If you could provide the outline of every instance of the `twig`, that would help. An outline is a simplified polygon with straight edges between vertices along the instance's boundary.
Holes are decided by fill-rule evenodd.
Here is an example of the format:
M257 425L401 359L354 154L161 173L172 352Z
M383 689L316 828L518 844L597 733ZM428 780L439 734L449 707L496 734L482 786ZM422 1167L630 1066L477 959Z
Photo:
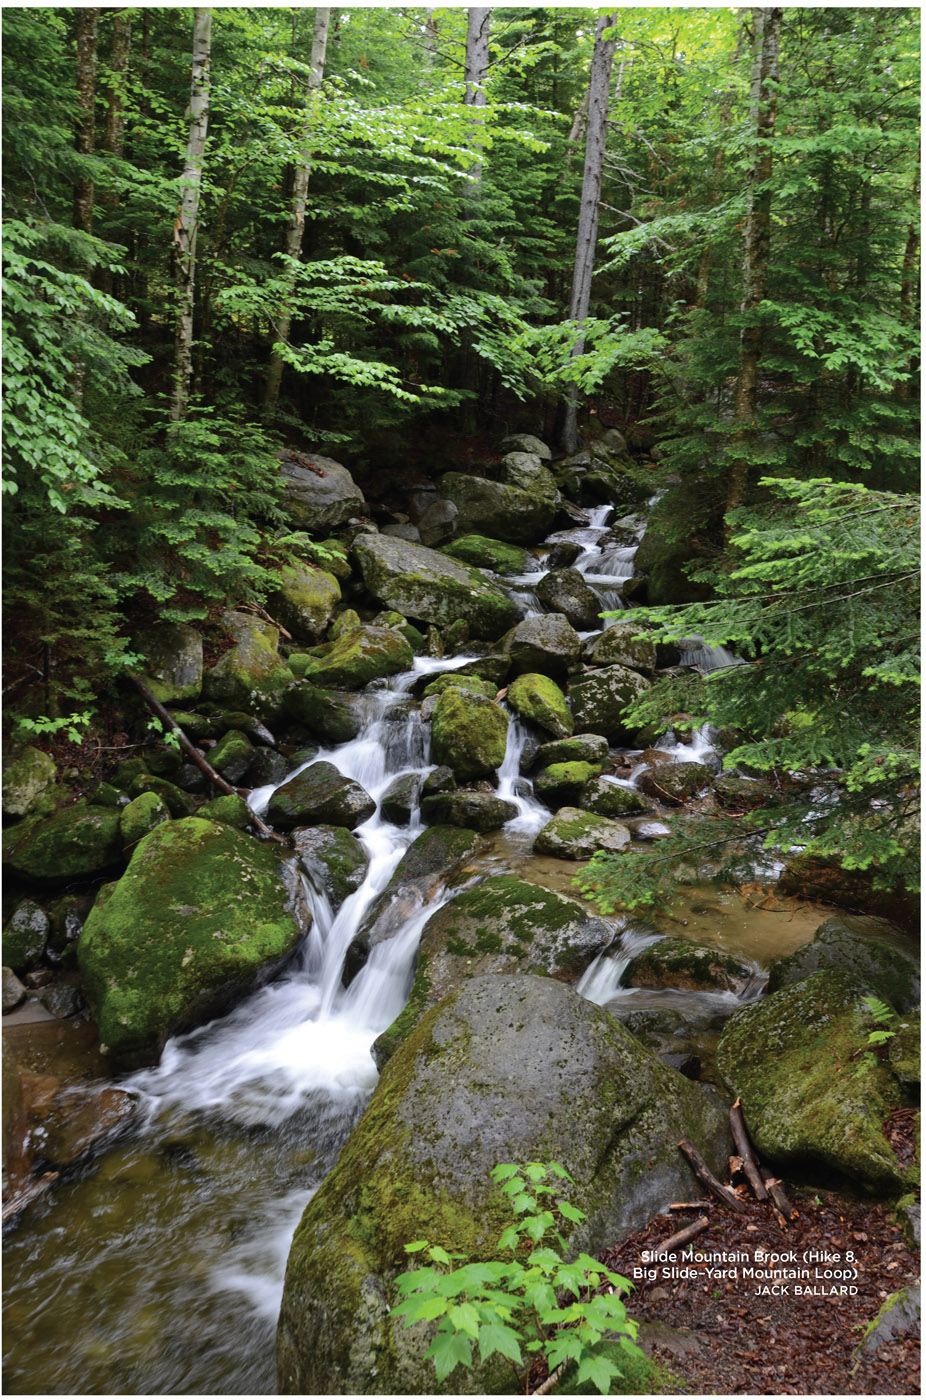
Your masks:
M25 1207L40 1196L59 1179L59 1172L51 1171L45 1173L40 1177L29 1182L14 1196L3 1204L2 1211L2 1223L6 1223L21 1212Z
M761 1169L764 1185L777 1211L783 1219L780 1223L785 1224L789 1221L797 1217L797 1212L784 1190L780 1180L764 1168Z
M758 1163L748 1136L739 1096L729 1110L729 1118L733 1137L742 1162L742 1168L758 1201L765 1201L769 1194L763 1181Z
M719 1182L692 1144L685 1138L678 1143L678 1148L685 1157L697 1177L719 1201L737 1213L745 1213L747 1209L746 1204L730 1190Z
M663 1242L654 1253L659 1257L681 1248L707 1229L710 1223L708 1216L702 1216L695 1221Z
M545 1395L550 1393L559 1380L565 1368L567 1363L563 1362L550 1373L547 1378L538 1388L530 1393L534 1395Z

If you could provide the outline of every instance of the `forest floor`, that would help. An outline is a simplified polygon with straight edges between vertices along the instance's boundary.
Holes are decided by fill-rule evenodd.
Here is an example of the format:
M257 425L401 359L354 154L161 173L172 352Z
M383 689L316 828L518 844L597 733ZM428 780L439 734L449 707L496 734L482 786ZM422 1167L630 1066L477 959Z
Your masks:
M646 1227L599 1257L612 1269L635 1282L627 1310L640 1323L640 1344L680 1380L677 1393L779 1395L920 1394L920 1336L895 1336L876 1349L858 1352L868 1325L888 1298L919 1278L919 1254L906 1243L901 1226L885 1205L807 1188L790 1192L796 1209L796 1217L783 1228L769 1202L745 1201L747 1211L738 1215L704 1201L711 1224L673 1264L645 1264L642 1257L699 1214L655 1217ZM837 1288L844 1283L857 1293L822 1295L797 1291L803 1288ZM796 1262L753 1263L762 1252L796 1256ZM855 1272L856 1277L824 1281L814 1276L827 1270ZM779 1269L805 1275L796 1281L783 1273L774 1292L768 1275ZM708 1270L731 1270L732 1278L709 1277ZM744 1271L757 1267L766 1277L757 1279ZM633 1277L642 1268L656 1277Z

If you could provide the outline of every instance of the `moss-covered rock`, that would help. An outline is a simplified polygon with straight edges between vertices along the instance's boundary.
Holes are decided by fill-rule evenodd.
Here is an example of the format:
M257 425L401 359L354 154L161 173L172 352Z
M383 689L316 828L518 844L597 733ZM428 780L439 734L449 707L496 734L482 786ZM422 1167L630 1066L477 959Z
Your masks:
M576 804L585 810L601 816L616 818L641 814L651 811L653 803L635 788L624 786L603 776L592 779L583 786Z
M620 665L613 665L573 681L569 688L569 698L577 727L602 734L612 743L630 744L632 735L623 716L628 705L649 688L650 682L636 672Z
M414 660L412 650L404 636L396 630L386 627L360 626L340 635L325 656L313 659L305 670L306 679L317 686L350 691L361 689L373 680L394 675L412 668Z
M189 625L163 622L133 637L132 647L146 658L141 668L141 676L157 700L164 706L196 700L201 693L203 681L203 642L201 634Z
M443 496L457 507L457 528L460 534L497 534L516 544L530 544L545 537L552 526L556 512L556 503L553 497L506 484L450 471L441 478L440 487Z
M420 774L408 773L395 778L382 795L380 805L381 816L387 821L396 825L404 826L409 824L418 807L422 781Z
M769 802L772 795L771 785L762 779L753 779L731 772L724 772L714 777L711 784L714 795L723 807L741 812L755 810Z
M354 541L354 552L367 589L382 604L396 609L406 617L444 627L459 619L466 620L474 636L489 639L497 638L518 619L518 610L507 594L482 572L435 550L387 536L366 534Z
M332 763L322 761L311 764L291 778L273 793L267 806L267 819L272 825L285 829L315 822L353 829L369 819L375 811L375 802L360 784L344 777Z
M493 682L474 675L460 675L456 670L440 674L427 683L423 691L423 698L438 696L449 688L468 690L482 695L491 700L495 698L498 688Z
M920 968L918 949L886 920L848 915L841 915L825 920L815 931L813 940L787 956L776 960L770 968L768 985L770 993L804 979L814 972L829 968L850 973L865 983L871 994L888 1002L901 1013L913 1009L920 1003Z
M347 547L343 540L333 537L329 537L321 541L316 541L305 537L304 551L306 559L320 568L331 574L342 583L350 579L353 571L348 555Z
M644 634L644 626L639 623L615 622L589 644L586 654L590 664L600 667L619 665L648 675L653 673L659 664L656 644Z
M559 1161L574 1179L568 1196L588 1217L564 1228L570 1253L617 1239L696 1187L675 1143L686 1135L718 1170L727 1150L723 1111L714 1099L666 1068L604 1012L552 978L491 975L470 980L428 1013L387 1065L368 1109L300 1221L289 1255L277 1340L278 1383L281 1394L432 1394L435 1384L431 1362L423 1360L430 1332L389 1318L394 1276L408 1267L404 1244L420 1237L475 1258L496 1258L500 1231L509 1218L507 1203L488 1175L499 1161ZM477 1363L472 1371L456 1370L448 1382L457 1393L482 1394L511 1390L510 1369Z
M4 749L2 783L2 810L5 817L16 818L28 815L34 811L40 801L55 784L57 775L55 763L45 752L31 745L23 746L13 746L11 750Z
M577 761L554 764L537 774L534 785L535 794L551 809L567 806L575 806L586 783L601 773L601 764Z
M420 807L422 822L434 825L449 825L484 833L498 829L517 816L518 810L516 805L491 793L465 788L422 796Z
M236 794L222 794L205 803L196 813L199 818L229 826L242 831L254 821L254 815L244 798Z
M221 623L227 634L233 638L234 644L205 675L203 685L204 696L215 704L242 710L268 718L280 714L283 693L292 682L292 674L278 650L279 635L276 628L247 613L229 610L222 614Z
M145 792L134 798L120 811L119 826L120 836L125 853L129 857L135 845L159 824L170 819L171 815L166 805L156 792Z
M650 945L632 959L622 975L621 985L627 987L729 991L740 995L758 976L758 967L738 959L718 948L694 943L684 938L665 938Z
M536 763L544 769L558 763L580 762L604 764L608 757L609 747L608 740L601 735L582 733L541 745L536 756Z
M281 466L287 508L295 525L313 534L320 534L337 528L365 511L365 499L346 467L334 460L314 453L309 457L285 456ZM330 561L325 554L332 542L326 540L319 551L323 567L329 567Z
M537 854L549 855L568 860L588 860L599 850L616 853L626 850L632 841L630 831L621 823L575 807L563 807L537 835L533 848Z
M348 742L357 736L365 723L367 708L363 697L353 693L323 689L304 680L290 689L285 695L284 710L287 717L307 727L322 738L336 744Z
M547 676L535 672L519 674L511 683L507 692L507 701L511 708L523 718L535 724L560 739L573 733L574 721L565 696L559 686Z
M508 717L501 706L481 695L451 686L440 695L432 719L432 750L435 763L450 767L459 782L482 777L494 772L503 762L507 744Z
M524 673L540 673L559 680L566 676L577 664L581 650L581 640L575 630L561 614L546 614L526 618L506 633L499 643L499 650L508 656L510 669L514 676Z
M268 605L272 613L297 641L316 641L324 635L341 600L341 589L337 578L326 570L299 565L286 565L280 571L280 589L272 597Z
M3 833L3 857L6 870L27 880L55 882L102 873L119 865L121 861L120 816L118 810L93 806L82 800L49 818L29 817Z
M50 922L46 911L32 899L19 901L3 930L2 939L2 964L17 973L22 973L36 966L41 960L45 950L50 930Z
M577 569L567 567L551 570L538 582L534 591L542 604L551 612L562 614L573 627L580 631L587 631L601 626L602 602Z
M863 1056L870 1025L862 999L866 986L844 972L821 971L735 1013L726 1024L717 1049L717 1068L727 1088L740 1097L748 1130L760 1156L794 1173L819 1166L840 1173L872 1191L898 1195L909 1181L881 1129L886 1118L900 1100L899 1088L889 1069L873 1056Z
M100 1040L118 1067L132 1067L155 1060L169 1037L212 1018L276 970L293 951L310 916L298 903L300 885L276 851L227 826L192 818L160 825L139 843L121 880L102 891L87 919L78 946L78 961L99 1028Z
M667 763L657 764L640 775L638 782L641 789L660 802L678 805L702 792L712 784L714 775L708 766L695 762L672 761Z
M524 574L530 557L526 549L478 534L464 535L448 544L441 546L440 552L471 566L504 575Z
M361 625L361 618L354 608L344 608L334 617L328 629L327 636L329 640L334 641L344 633L352 630Z
M246 734L239 730L233 729L225 733L217 743L209 752L209 763L231 785L239 784L254 758L254 748Z
M323 891L335 913L347 897L359 888L365 878L369 863L367 855L358 838L347 828L324 824L312 827L298 828L292 832L292 841L302 864L315 885Z
M193 814L196 806L196 798L165 779L146 773L141 773L128 784L128 794L133 799L145 793L154 793L162 800L173 818L179 818Z
M551 472L543 463L540 455L529 451L516 449L509 452L502 459L500 478L503 483L534 495L553 501L557 499L557 489L556 482Z

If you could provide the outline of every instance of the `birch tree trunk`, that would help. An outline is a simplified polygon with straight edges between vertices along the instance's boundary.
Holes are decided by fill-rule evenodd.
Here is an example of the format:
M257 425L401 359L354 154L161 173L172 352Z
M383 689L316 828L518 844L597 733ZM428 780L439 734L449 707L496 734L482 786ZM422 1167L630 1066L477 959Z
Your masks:
M492 8L469 8L467 12L467 30L464 71L465 87L464 104L475 109L473 131L469 144L477 153L478 159L469 169L470 182L469 189L471 199L478 195L483 173L482 153L484 134L484 117L481 110L487 104L485 87L489 65L489 43Z
M580 328L588 314L597 238L600 194L606 149L610 78L616 44L615 39L604 39L605 33L613 27L614 16L604 15L598 21L591 67L584 171L569 313L569 319ZM572 385L569 392L560 442L566 452L574 453L578 446L577 428L578 386ZM584 338L580 336L571 352L571 358L576 359L584 350Z
M301 253L313 150L311 132L313 101L323 82L331 9L316 7L310 70L306 87L306 109L301 157L295 169L289 219L284 240L284 251L288 257L298 261ZM264 409L271 417L275 414L281 387L284 361L277 346L287 343L290 334L292 314L292 296L295 285L295 271L290 267L284 274L284 289L281 307L273 326L275 341L265 382Z
M771 223L771 193L767 186L772 170L777 101L774 85L777 81L782 8L753 8L754 43L751 82L751 111L755 134L754 162L749 181L749 195L744 247L742 312L747 318L740 336L740 364L735 393L734 418L726 506L728 513L745 503L748 488L750 448L755 438L759 376L763 331L757 312L767 290Z
M174 228L174 255L176 306L173 395L170 414L172 422L177 423L185 417L191 390L197 231L203 162L208 128L211 48L211 9L196 6L194 13L188 145L181 185L181 200Z
M124 81L129 65L131 37L131 11L123 10L114 15L110 54L110 83L105 126L102 144L103 150L117 158L122 158L124 149L125 111ZM102 202L109 214L116 215L119 207L119 195L115 189L105 189L102 195ZM111 294L113 287L113 274L109 268L101 268L100 273L100 289Z

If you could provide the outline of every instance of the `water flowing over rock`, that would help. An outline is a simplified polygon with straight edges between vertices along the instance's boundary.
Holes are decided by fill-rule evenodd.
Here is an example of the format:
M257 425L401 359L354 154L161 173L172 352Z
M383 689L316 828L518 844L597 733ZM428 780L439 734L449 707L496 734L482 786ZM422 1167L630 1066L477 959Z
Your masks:
M363 494L346 468L332 459L313 454L303 460L298 457L285 457L281 469L285 483L287 503L291 517L298 527L318 534L335 529L362 512L365 505Z
M316 822L353 829L367 820L375 811L375 802L360 784L343 776L335 766L325 761L312 764L291 778L273 793L267 808L269 820L275 825L286 828Z
M433 1393L433 1369L423 1358L429 1329L406 1329L388 1316L393 1278L408 1265L403 1245L420 1238L480 1257L493 1258L507 1207L488 1174L499 1161L559 1161L575 1179L569 1198L589 1215L581 1225L567 1226L567 1247L573 1253L606 1239L615 1241L672 1199L685 1199L695 1185L675 1145L687 1135L716 1167L726 1154L725 1116L718 1102L664 1065L604 1012L553 979L503 975L476 977L429 1011L387 1065L367 1111L299 1225L290 1251L277 1342L279 1390L286 1394ZM510 1374L491 1362L453 1379L469 1395L510 1388Z
M315 826L293 829L291 838L303 866L326 896L333 911L338 910L346 898L360 887L368 869L369 859L357 837L346 827L319 824Z
M490 639L498 637L517 620L518 610L505 592L479 571L434 550L383 535L365 535L355 540L353 548L367 589L382 605L396 609L408 618L445 626L461 618L466 621L475 636Z
M101 1041L117 1066L130 1067L153 1062L170 1036L197 1026L226 1008L278 968L292 952L309 917L299 902L299 888L275 851L230 828L196 818L161 824L137 846L128 868L118 883L104 887L88 917L78 945L78 963L98 1022Z

